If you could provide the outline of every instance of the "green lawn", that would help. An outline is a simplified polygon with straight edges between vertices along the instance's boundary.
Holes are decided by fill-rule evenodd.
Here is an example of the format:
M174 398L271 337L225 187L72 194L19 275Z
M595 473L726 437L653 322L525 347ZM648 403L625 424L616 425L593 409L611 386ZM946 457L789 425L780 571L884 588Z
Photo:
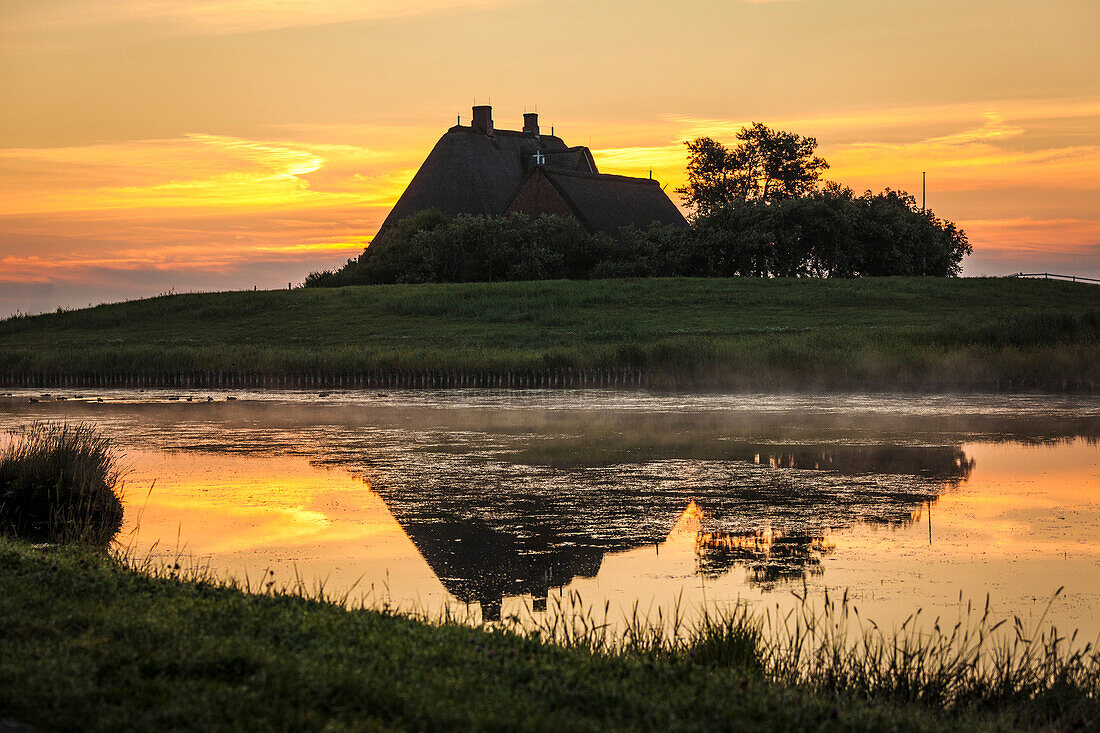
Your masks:
M104 556L73 549L46 548L0 537L0 719L56 730L370 730L393 729L448 730L863 730L1010 729L1026 720L1019 707L963 712L953 717L912 705L850 700L767 683L757 673L733 663L703 662L684 654L596 653L546 644L509 634L454 625L434 625L375 611L355 611L299 597L245 594L225 587L142 574Z
M176 295L0 322L0 374L78 370L302 369L492 369L629 367L645 370L652 386L715 386L732 389L836 388L977 389L1096 389L1100 347L1100 287L1062 282L1009 279L886 278L841 280L735 278L400 285Z

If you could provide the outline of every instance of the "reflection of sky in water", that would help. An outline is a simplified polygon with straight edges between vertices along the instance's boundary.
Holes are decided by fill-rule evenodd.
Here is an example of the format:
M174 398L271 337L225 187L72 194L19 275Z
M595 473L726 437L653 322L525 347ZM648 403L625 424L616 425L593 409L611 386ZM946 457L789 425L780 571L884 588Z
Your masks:
M156 541L158 552L181 548L229 572L275 570L279 579L325 580L333 592L349 587L403 604L434 608L457 601L494 615L527 603L538 609L563 590L576 590L594 607L656 609L741 598L770 605L790 603L789 588L848 588L863 615L888 626L922 606L926 615L952 615L960 592L979 603L989 591L999 614L1037 612L1058 584L1068 586L1054 619L1093 635L1100 631L1093 612L1100 600L1100 450L1100 408L1096 399L974 398L773 398L693 397L676 410L677 399L598 393L595 408L583 408L581 396L389 393L321 404L292 401L139 404L146 399L87 404L0 400L0 428L37 418L93 419L118 438L133 469L128 484L128 531L140 520L139 532L122 538L144 552Z

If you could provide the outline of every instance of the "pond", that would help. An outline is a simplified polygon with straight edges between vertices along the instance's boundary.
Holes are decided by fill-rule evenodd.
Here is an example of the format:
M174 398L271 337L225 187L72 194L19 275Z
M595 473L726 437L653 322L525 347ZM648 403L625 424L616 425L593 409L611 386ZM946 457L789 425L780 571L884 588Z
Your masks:
M847 592L862 616L890 629L914 612L955 620L961 603L990 604L994 616L1037 622L1057 588L1066 586L1045 619L1093 638L1100 628L1100 398L1027 395L651 395L634 391L455 391L187 393L115 391L0 396L0 430L42 419L95 422L117 441L129 469L125 487L126 523L118 541L138 555L205 563L221 574L323 585L327 593L434 613L446 606L492 620L511 614L552 614L577 600L613 624L636 613L651 618L740 601L782 611L804 593Z

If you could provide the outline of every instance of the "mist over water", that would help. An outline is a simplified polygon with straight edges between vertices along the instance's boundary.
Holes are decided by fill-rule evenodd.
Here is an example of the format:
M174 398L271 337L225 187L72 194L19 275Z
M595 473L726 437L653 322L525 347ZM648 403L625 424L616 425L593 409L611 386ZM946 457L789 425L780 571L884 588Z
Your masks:
M278 579L325 580L329 591L347 589L404 607L461 606L490 619L529 608L540 614L572 591L615 616L637 605L644 610L743 601L769 606L790 604L793 590L848 589L863 615L889 628L916 610L953 617L960 595L980 603L989 592L996 614L1036 615L1059 584L1067 588L1051 619L1094 637L1100 629L1091 612L1100 599L1100 399L1039 396L776 395L654 395L611 392L468 391L433 392L275 393L226 393L144 392L61 393L65 400L21 393L0 400L0 430L42 419L93 421L108 433L127 455L127 524L120 542L169 557L181 550L228 574L274 570Z

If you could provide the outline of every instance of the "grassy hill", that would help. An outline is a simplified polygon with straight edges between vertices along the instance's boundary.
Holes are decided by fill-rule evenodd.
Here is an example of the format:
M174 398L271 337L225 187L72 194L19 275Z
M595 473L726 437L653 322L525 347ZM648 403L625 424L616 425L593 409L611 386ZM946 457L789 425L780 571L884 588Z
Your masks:
M151 373L215 370L294 373L316 369L351 374L364 371L447 370L453 372L525 370L631 369L652 387L747 389L1096 389L1100 360L1100 287L1062 282L1009 279L882 278L854 280L677 279L402 285L174 295L0 322L0 381L23 375L145 371Z

